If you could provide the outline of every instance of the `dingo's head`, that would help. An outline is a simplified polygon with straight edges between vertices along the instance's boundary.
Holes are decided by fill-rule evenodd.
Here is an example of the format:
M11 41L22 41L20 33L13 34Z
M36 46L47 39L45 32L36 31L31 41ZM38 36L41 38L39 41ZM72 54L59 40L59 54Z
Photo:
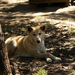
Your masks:
M32 26L27 26L28 34L29 39L36 44L38 44L42 42L43 39L44 41L44 38L45 32L44 32L46 28L46 25L41 25L43 26L30 27Z

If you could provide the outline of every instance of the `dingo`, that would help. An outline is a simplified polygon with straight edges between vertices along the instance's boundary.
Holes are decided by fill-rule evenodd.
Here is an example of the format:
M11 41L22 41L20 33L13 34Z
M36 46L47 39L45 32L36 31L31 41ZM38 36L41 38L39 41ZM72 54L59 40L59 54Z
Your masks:
M42 58L47 58L45 59L49 62L52 62L52 59L57 61L62 59L60 58L59 58L51 54L47 53L44 45L44 38L45 32L44 32L46 28L46 25L41 25L43 26L30 27L32 26L27 26L28 36L21 36L11 37L6 40L5 43L7 47L9 57L10 56L14 55L12 56L16 57L21 56L31 57Z

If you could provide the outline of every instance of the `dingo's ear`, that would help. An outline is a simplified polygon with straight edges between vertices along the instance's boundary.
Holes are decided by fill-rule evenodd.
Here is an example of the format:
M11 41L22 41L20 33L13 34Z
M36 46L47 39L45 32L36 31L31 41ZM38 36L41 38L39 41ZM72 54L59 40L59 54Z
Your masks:
M30 33L33 29L30 25L27 25L27 31Z
M39 28L43 31L47 30L46 29L46 25L43 25Z

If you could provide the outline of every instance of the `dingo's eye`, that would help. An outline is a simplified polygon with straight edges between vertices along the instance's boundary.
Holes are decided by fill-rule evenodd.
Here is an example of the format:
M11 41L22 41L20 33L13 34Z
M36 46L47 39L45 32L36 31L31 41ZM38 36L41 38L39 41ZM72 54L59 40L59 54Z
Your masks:
M38 34L41 35L41 33Z
M32 34L35 36L36 36L36 34Z

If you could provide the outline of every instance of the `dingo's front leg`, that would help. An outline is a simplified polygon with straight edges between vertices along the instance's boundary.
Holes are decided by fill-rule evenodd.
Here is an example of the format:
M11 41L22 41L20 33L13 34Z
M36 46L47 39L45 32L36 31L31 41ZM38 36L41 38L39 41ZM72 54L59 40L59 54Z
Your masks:
M56 61L58 61L62 59L60 58L55 56L51 54L50 53L50 58L51 58Z
M33 53L35 54L31 54L31 56L39 58L46 58L47 62L52 62L52 59L58 61L60 61L62 59L60 58L48 53Z
M52 62L52 59L56 61L60 61L62 59L51 54L49 54L49 58L46 58L47 63L48 62Z
M52 62L52 59L50 58L46 58L47 63L48 62Z
M46 59L47 62L52 62L52 59L56 61L58 61L62 59L51 54L49 54L49 55ZM42 48L43 53L47 53L44 45Z

